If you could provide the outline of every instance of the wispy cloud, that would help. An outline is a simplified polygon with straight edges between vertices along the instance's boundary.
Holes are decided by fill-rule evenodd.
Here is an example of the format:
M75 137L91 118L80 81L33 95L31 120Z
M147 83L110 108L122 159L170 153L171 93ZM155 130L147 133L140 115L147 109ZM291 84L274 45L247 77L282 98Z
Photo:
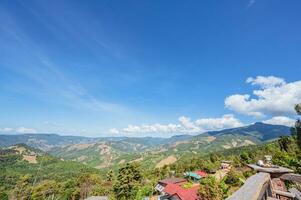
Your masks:
M9 60L7 68L11 71L30 80L34 84L20 85L14 85L14 88L10 88L15 92L23 92L21 91L16 91L26 88L25 93L36 95L40 98L46 101L55 101L59 103L79 109L87 109L95 111L100 111L116 113L128 112L130 110L124 106L117 103L102 100L90 93L80 82L76 81L68 76L67 70L62 71L61 68L62 68L61 64L55 63L47 54L44 49L39 46L36 42L25 33L9 15L6 15L7 23L1 27L5 34L7 34L13 41L11 42L17 42L19 47L18 52L24 60L17 61L13 59Z
M29 133L37 133L37 130L33 128L24 127L12 128L4 127L6 128L0 128L0 132L5 133L18 133L22 134Z
M13 128L6 127L4 128L0 128L0 132L10 132L14 130Z
M256 2L256 0L249 0L247 7L247 8L251 8Z

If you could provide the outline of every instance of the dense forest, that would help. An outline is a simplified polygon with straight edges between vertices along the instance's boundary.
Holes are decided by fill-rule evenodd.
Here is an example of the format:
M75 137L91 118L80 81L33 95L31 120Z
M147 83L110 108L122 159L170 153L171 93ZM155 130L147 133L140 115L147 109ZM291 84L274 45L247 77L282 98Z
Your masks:
M22 144L17 146L22 147L28 151L35 154L37 158L37 164L29 163L24 158L24 152L19 152L12 148L8 148L0 150L0 199L17 199L28 200L61 199L69 200L84 199L89 196L98 195L109 196L110 199L127 200L140 200L144 197L148 197L156 194L154 188L158 181L167 177L181 177L184 172L195 170L203 170L210 174L218 169L222 160L227 160L232 161L233 166L230 172L219 181L213 175L201 180L199 192L201 199L206 200L212 199L217 200L225 198L238 189L253 172L248 169L245 165L248 163L255 163L258 159L263 159L264 155L271 155L273 159L273 164L279 165L292 169L297 173L301 173L301 122L298 120L295 128L292 128L292 135L280 137L279 139L268 143L235 148L227 150L202 155L190 154L183 155L176 163L160 168L148 169L144 168L140 163L136 162L122 164L119 168L115 170L105 169L101 170L95 169L73 161L64 161L47 154L41 151ZM300 107L296 106L296 110L300 114Z

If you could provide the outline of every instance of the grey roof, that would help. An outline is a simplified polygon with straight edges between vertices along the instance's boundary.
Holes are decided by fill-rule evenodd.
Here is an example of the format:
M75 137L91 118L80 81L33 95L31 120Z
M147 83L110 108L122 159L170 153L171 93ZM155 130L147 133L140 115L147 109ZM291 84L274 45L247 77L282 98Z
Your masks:
M85 199L86 200L106 200L110 199L106 196L92 196Z
M161 180L160 179L159 183L166 183L164 184L174 183L175 184L176 183L185 182L186 180L187 179L179 178L169 178Z

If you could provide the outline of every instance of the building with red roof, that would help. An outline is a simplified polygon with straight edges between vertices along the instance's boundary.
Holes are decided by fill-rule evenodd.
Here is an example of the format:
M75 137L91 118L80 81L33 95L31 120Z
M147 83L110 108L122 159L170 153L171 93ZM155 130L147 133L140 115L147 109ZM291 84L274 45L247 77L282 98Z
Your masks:
M174 184L169 184L164 188L163 192L166 194L166 199L179 200L199 200L198 193L199 186L195 186L191 188L186 189L181 187L180 185Z
M195 173L202 177L203 178L207 176L208 175L205 171L199 170L195 171L192 172Z
M183 185L188 182L187 179L179 178L171 178L167 179L164 179L158 182L157 186L154 188L161 193L160 200L199 200L198 194L199 184L194 184L192 187L188 188L184 188ZM208 175L204 171L200 171L196 171L194 172L197 176L204 177Z
M200 170L195 170L197 171L183 173L186 179L182 178L171 178L160 180L155 188L155 189L161 193L160 200L199 200L198 191L199 187L200 187L198 182L199 182L201 178L205 178L208 174L204 171ZM188 179L194 181L194 184L189 188L184 187L184 184L188 183Z

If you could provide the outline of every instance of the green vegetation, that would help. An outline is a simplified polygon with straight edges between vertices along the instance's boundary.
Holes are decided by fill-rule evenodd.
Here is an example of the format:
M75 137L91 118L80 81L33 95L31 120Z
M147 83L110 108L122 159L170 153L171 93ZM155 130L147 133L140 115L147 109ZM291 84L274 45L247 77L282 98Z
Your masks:
M264 158L264 155L272 155L274 164L279 165L293 169L297 173L301 173L300 121L297 121L296 126L292 131L292 136L285 136L273 141L266 143L261 142L257 145L239 146L239 142L251 141L250 134L259 135L258 132L252 131L240 136L218 132L213 132L214 136L198 136L188 142L173 144L163 151L159 148L149 151L130 153L126 152L121 154L117 147L112 148L112 143L104 142L72 145L63 148L69 153L64 154L74 160L72 152L77 152L79 156L84 156L88 153L94 154L91 158L81 157L85 161L86 165L79 162L65 161L33 148L26 145L17 145L12 148L0 149L0 199L26 199L40 200L44 199L79 200L94 195L103 195L108 196L113 200L140 200L144 197L156 194L154 187L159 180L172 176L181 177L185 171L203 170L210 174L207 178L201 179L199 192L201 199L222 199L227 197L241 186L252 173L245 165ZM232 168L229 173L219 177L213 174L219 170L222 159L232 161ZM154 167L156 163L170 155L175 155L177 159L175 163L158 168ZM95 161L100 155L103 162L112 162L116 159L113 167L103 165L99 170L89 166L102 164ZM225 149L217 147L229 144L236 144L236 148ZM144 147L137 144L140 140L133 140L136 144L128 148ZM184 188L190 188L193 183L185 183ZM256 124L256 127L266 127L261 124ZM56 153L63 153L61 149ZM33 157L35 162L30 162ZM128 162L134 160L138 162Z
M200 184L201 186L198 192L199 192L200 198L202 200L219 200L223 198L223 192L222 188L214 176L210 176L203 179L201 180Z
M89 166L104 170L111 168L114 172L118 172L118 166L128 162L140 162L143 168L153 169L162 160L170 156L174 156L178 159L189 154L194 155L202 155L214 152L237 147L248 146L256 144L261 144L269 140L273 140L282 135L286 136L290 134L290 128L285 126L272 125L261 123L256 123L248 126L211 132L195 136L176 136L169 138L153 138L149 137L141 138L120 138L116 140L108 139L107 141L103 139L88 143L80 144L73 144L61 147L52 148L49 152L50 154L67 160L71 160L81 162Z
M300 150L297 144L297 135L286 137L270 143L236 148L208 154L187 154L180 157L176 163L160 168L149 168L134 162L130 163L121 164L118 171L110 170L98 170L76 162L70 161L63 161L47 154L37 153L37 164L31 164L21 159L23 155L12 149L4 149L0 151L0 192L1 199L15 198L18 199L21 195L29 197L32 199L82 199L91 195L108 195L112 199L137 199L155 194L154 187L159 180L173 175L175 176L182 177L183 172L197 170L204 170L210 173L217 171L222 160L227 160L232 161L233 167L231 171L220 180L210 176L201 180L200 193L203 199L214 199L224 198L228 196L242 185L245 179L249 177L252 173L244 165L248 163L253 163L268 154L273 156L273 163L293 169L296 173L301 173Z
M137 194L142 178L142 176L138 165L134 164L130 164L128 162L125 166L120 168L119 171L118 176L113 188L115 195L116 199L121 200L123 200L134 199Z
M182 187L186 189L190 188L194 185L193 184L192 182L188 182L182 185Z
M297 140L298 145L301 150L301 121L299 118L296 123L295 129ZM295 107L295 109L298 115L301 115L301 102L299 105L298 103Z
M103 186L104 181L98 170L86 166L76 162L68 161L61 161L61 160L46 154L39 154L37 157L38 164L32 164L22 159L26 151L21 153L15 150L9 149L0 150L0 193L1 199L34 199L38 200L47 199L79 199L94 194L100 195L109 193L105 190L109 187ZM24 145L18 145L25 148L32 153L33 149Z

